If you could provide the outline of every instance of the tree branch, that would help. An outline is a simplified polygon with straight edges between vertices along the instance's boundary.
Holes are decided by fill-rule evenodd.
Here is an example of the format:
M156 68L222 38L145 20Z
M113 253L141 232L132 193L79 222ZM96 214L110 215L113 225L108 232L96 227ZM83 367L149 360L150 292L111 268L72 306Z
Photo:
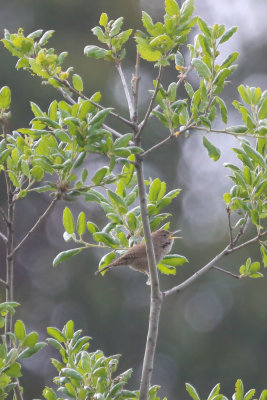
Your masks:
M245 133L237 133L226 130L228 129L222 130L205 127L203 127L195 125L193 128L197 130L200 130L208 132L218 133L223 134L227 134L236 137L242 137L259 138L263 138L267 136L254 135Z
M10 257L13 257L16 252L21 248L24 243L39 226L42 221L48 214L51 211L58 199L58 197L55 197L44 212L38 219L37 221L24 237L13 250L11 254L10 253Z
M115 136L119 138L123 136L123 135L118 132L112 128L105 124L102 124L103 128L110 132L111 133Z
M231 210L229 206L227 206L226 211L227 211L228 223L229 231L230 243L230 247L233 247L234 243L233 245L233 229L231 223Z
M248 222L248 213L246 213L245 218L245 220L242 226L241 226L239 231L236 236L233 240L233 247L234 247L240 238L244 233L246 229Z
M5 212L1 206L0 209L0 214L5 223L8 224L8 220Z
M13 390L16 397L16 400L24 400L23 397L20 387L19 379L17 377L16 382L16 387L15 385Z
M81 92L75 90L67 80L61 79L57 77L54 77L54 79L64 86L72 93L84 99L85 100L89 100L91 104L92 104L96 107L102 110L106 108L97 103L93 101ZM129 126L133 128L134 127L134 123L116 113L111 111L109 114L123 122Z
M237 279L240 279L241 277L241 275L233 274L232 272L228 271L216 266L213 266L213 269L215 269L219 271L229 275Z
M125 76L123 72L121 67L121 63L116 63L116 67L118 71L122 84L126 98L128 106L131 122L133 119L134 113L134 109L131 97L126 81Z
M8 286L7 282L4 280L0 278L0 283L5 286L6 289Z
M137 50L136 57L135 72L132 78L131 85L132 89L133 101L133 122L137 124L138 122L138 103L139 85L140 79L139 74L140 56Z
M193 127L193 123L192 123L187 126L186 126L179 131L174 134L172 132L169 136L147 150L140 154L142 158L145 158L147 155L156 150L162 146L170 140L173 139L177 138L180 135L189 129L192 129Z
M6 243L7 243L7 239L8 240L6 236L1 232L0 233L0 238Z
M159 282L153 244L151 234L147 208L146 193L145 189L142 159L136 154L136 166L139 196L141 215L145 239L146 241L146 247L150 277L151 285L149 325L148 330L141 378L140 389L140 395L139 400L147 400L150 385L154 362L154 358L156 347L160 314L162 302L162 294L159 287Z
M189 286L194 282L200 277L214 267L215 264L223 257L233 252L241 249L252 243L256 242L261 237L265 236L267 233L267 231L264 231L263 233L249 240L238 246L232 248L228 245L223 251L216 256L207 264L194 274L190 277L180 284L162 293L164 295L162 296L167 296L172 295L172 294L181 292L184 289Z
M136 138L139 138L151 114L153 107L155 99L157 95L160 83L160 81L162 73L162 66L160 66L159 69L158 75L156 79L156 86L153 94L150 101L146 114L143 121L139 124L139 128L137 134L136 133Z

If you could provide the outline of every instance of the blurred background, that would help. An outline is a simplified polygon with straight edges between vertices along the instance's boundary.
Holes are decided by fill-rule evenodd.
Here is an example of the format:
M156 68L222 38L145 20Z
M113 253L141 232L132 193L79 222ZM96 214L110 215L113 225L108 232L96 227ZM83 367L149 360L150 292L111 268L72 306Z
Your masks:
M102 278L93 274L103 253L89 250L54 269L51 262L57 253L70 246L63 241L62 211L65 205L61 203L57 207L38 231L18 254L15 271L15 299L22 304L16 315L26 323L28 330L37 330L43 340L46 336L46 326L62 327L67 320L73 319L77 329L83 329L86 335L92 336L91 350L102 349L106 355L121 353L120 371L133 367L134 371L130 384L131 388L138 388L146 336L149 307L149 288L145 284L145 277L127 268L114 270ZM153 383L162 385L161 394L171 400L185 396L185 381L195 385L201 396L206 396L217 382L221 382L223 391L227 396L233 393L235 379L243 378L246 388L256 387L258 392L267 386L266 354L267 342L267 279L240 281L216 271L211 271L183 292L166 300L162 312ZM202 135L195 131L188 139L182 138L153 153L146 161L146 176L167 181L169 190L179 187L183 189L169 210L173 214L172 229L182 229L183 238L174 247L175 252L186 256L190 263L178 269L176 277L160 277L164 289L182 281L203 266L227 244L228 238L226 209L221 195L230 189L231 183L223 163L236 161L231 147L239 145L233 138L216 135L211 140L221 148L222 156L216 164L210 159L202 145ZM65 66L73 65L76 73L83 76L88 96L101 89L104 105L114 107L123 115L128 116L121 85L112 64L83 57L84 45L97 43L90 30L98 23L101 12L106 12L114 19L124 15L126 28L139 29L141 9L146 11L155 19L163 17L164 0L74 0L0 0L0 17L1 37L5 28L12 32L23 26L26 34L41 28L57 30L48 44L59 52L67 50L69 54ZM233 83L226 87L223 96L230 108L229 125L241 123L230 104L237 96L237 86L242 83L267 89L266 55L267 51L266 33L267 2L263 0L196 0L196 12L211 25L216 22L226 24L227 28L235 25L239 26L237 34L221 48L221 58L234 51L240 51L239 68L233 76ZM29 101L33 101L45 110L54 98L59 98L54 89L41 85L40 80L21 70L15 71L16 60L1 45L0 86L7 85L12 89L12 129L27 127L32 116ZM24 363L25 399L40 398L43 387L50 384L54 371L49 359L56 354L48 347ZM22 238L48 204L49 198L44 194L27 196L17 207L17 239ZM157 72L142 61L141 74L140 117L145 111L149 98L148 91ZM221 261L220 266L237 273L240 266L249 255L254 259L260 256L257 246L252 246ZM98 207L78 201L70 206L75 216L83 209L89 219L103 226L105 222ZM144 134L144 147L148 146L164 138L167 133L153 118ZM135 60L135 46L130 45L124 66L125 74L130 82ZM105 161L99 156L91 156L87 167L93 172ZM168 68L163 77L165 86L176 78L177 72ZM113 120L109 120L115 129L126 132L125 127ZM4 202L4 182L0 179L0 203ZM197 81L193 72L189 79L193 87ZM0 260L4 258L4 250L0 242ZM188 53L185 46L181 51L188 59ZM251 228L246 237L254 235ZM1 276L5 273L1 262ZM1 302L5 294L1 291Z

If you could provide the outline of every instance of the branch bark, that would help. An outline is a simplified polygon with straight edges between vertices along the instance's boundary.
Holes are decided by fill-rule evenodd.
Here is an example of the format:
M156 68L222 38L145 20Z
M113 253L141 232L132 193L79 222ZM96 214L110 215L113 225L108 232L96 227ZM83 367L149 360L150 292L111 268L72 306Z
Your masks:
M225 256L230 254L243 248L250 244L251 244L259 240L259 238L265 236L267 233L265 230L262 234L258 235L251 239L245 242L238 246L231 248L230 244L226 246L225 249L212 259L211 261L190 277L180 284L162 293L164 297L180 292L189 286L206 273L212 268L214 268L214 266L219 260Z
M162 301L162 294L160 290L158 275L153 245L152 241L149 221L147 207L146 194L145 189L142 159L136 155L136 167L141 215L146 243L147 254L151 285L150 307L149 324L146 343L140 386L140 395L139 400L147 400L148 396L152 373L153 372L154 358L158 334L158 330Z

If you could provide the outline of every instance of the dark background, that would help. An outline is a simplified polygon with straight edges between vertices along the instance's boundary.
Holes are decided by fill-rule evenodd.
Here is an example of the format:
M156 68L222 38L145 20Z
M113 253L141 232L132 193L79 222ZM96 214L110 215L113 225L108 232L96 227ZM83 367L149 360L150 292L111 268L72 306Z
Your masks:
M131 388L138 388L146 336L149 305L149 290L142 275L125 268L112 271L103 278L93 274L103 253L90 250L53 269L52 261L56 254L69 246L63 241L62 212L65 204L61 203L19 253L15 270L15 299L22 304L16 316L23 319L28 329L38 331L43 340L46 336L46 326L56 326L61 328L68 319L73 319L77 329L82 328L92 339L91 350L102 349L106 355L121 353L120 371L133 367L134 371L130 384ZM166 300L162 312L153 383L162 385L161 394L171 400L185 395L184 383L189 382L196 386L203 397L217 382L221 382L224 391L228 396L233 392L235 379L242 378L247 388L256 387L258 392L267 386L266 360L267 342L266 279L238 281L217 271L211 271L181 294ZM169 191L180 186L183 190L170 209L173 214L172 229L181 228L183 237L175 246L175 251L188 257L190 263L179 269L175 278L161 276L162 287L167 288L183 280L204 265L226 245L228 238L226 213L222 195L232 185L222 164L236 160L230 147L239 145L234 139L218 135L212 139L221 149L223 157L216 163L209 159L201 144L201 133L195 132L187 139L182 138L156 152L147 159L146 176L159 177L167 181ZM27 34L37 29L55 29L56 33L48 44L59 52L67 50L69 54L65 66L73 65L76 73L82 74L88 96L100 89L103 94L103 104L114 107L126 116L125 99L116 72L111 64L86 58L83 54L84 45L96 43L90 29L96 25L102 11L114 18L125 16L125 28L140 28L140 10L145 9L154 19L162 17L164 0L112 0L87 1L83 0L0 0L0 27L14 33L21 26ZM222 49L221 58L233 51L240 51L239 68L223 95L231 109L229 124L233 125L240 122L230 105L237 96L236 87L242 83L266 89L266 25L264 20L267 10L266 1L240 0L230 1L196 0L197 13L210 24L220 23L239 26L238 32ZM12 89L12 129L27 127L32 116L29 101L34 101L44 109L58 96L54 89L40 84L40 80L14 68L16 61L1 45L0 86L7 85ZM48 347L24 363L25 400L40 397L43 386L50 384L54 371L49 358L56 353ZM21 238L47 206L50 199L45 195L31 195L17 205L17 239ZM220 266L238 273L239 266L250 256L256 260L259 256L258 246L252 246L221 261ZM144 113L148 103L148 91L157 72L144 62L141 66L141 91L140 114ZM76 216L83 209L89 219L103 226L105 222L97 207L79 202L70 206ZM153 119L144 133L144 142L147 147L164 137L166 131ZM130 45L124 67L126 75L130 81L135 59L134 45ZM88 167L92 174L105 160L98 156L89 158ZM174 69L167 69L164 75L164 85L177 78ZM124 133L128 130L113 120L109 120L113 127ZM0 180L0 201L4 202L4 181ZM0 258L4 261L4 249L0 242ZM196 77L193 73L189 82L196 84ZM185 46L181 52L189 57ZM252 227L246 237L254 235Z

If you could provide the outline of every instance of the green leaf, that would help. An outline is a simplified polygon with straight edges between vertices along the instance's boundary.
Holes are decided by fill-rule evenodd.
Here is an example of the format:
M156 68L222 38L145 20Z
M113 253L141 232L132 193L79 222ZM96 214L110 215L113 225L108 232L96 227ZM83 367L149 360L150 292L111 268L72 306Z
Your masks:
M71 210L67 207L66 206L63 212L63 224L65 229L68 234L72 234L75 232L75 228L74 219Z
M180 66L184 66L184 58L182 54L178 51L177 51L175 55L175 65ZM187 84L187 81L186 82Z
M186 257L176 254L170 254L168 255L167 255L162 259L161 263L163 263L163 264L176 267L177 266L182 266L183 264L188 262L188 260Z
M172 266L169 266L160 262L157 266L157 267L159 270L161 272L166 275L176 275L176 268Z
M116 254L114 252L110 252L110 253L104 255L101 259L99 263L99 268L98 266L99 270L100 270L108 265L116 258ZM106 271L104 271L103 274L104 275Z
M16 337L19 341L23 341L25 339L26 335L26 331L24 323L20 320L17 320L14 326L14 333Z
M238 27L233 27L231 28L225 32L223 36L221 38L219 42L219 44L221 44L229 40L236 31L237 31Z
M161 182L159 178L156 178L152 183L150 186L149 195L149 201L152 202L156 202L158 200L158 196L160 192L161 188Z
M104 58L107 53L107 50L104 49L97 46L91 45L87 45L84 49L84 53L86 56L96 58L94 59Z
M58 254L53 261L53 267L55 267L60 263L80 253L83 249L84 248L76 248L72 249L69 250L65 251L64 251Z
M226 204L230 204L232 200L232 197L230 193L224 193L223 198Z
M125 203L121 196L115 193L110 190L107 190L108 195L111 201L114 206L119 212L123 213L127 212L127 208Z
M83 81L81 77L77 74L73 74L72 79L72 81L74 89L80 92L84 91L83 90Z
M99 242L103 243L108 246L114 248L118 247L119 243L120 242L116 239L115 239L108 234L103 232L95 232L97 233L93 233L94 240L97 242Z
M20 369L21 371L21 365L18 363L16 362L12 364L11 363L10 367L5 370L5 374L9 376L9 377L16 378L17 378L23 375L21 374Z
M246 103L249 104L251 104L250 94L248 92L248 87L247 89L244 85L240 85L238 88L238 91L242 100Z
M39 166L36 165L32 168L31 173L31 174L36 181L41 181L43 179L44 175L44 170Z
M266 266L267 268L267 252L266 248L262 245L260 249L262 254L262 260L265 268Z
M243 400L244 396L244 387L241 379L238 379L236 382L235 386L235 390L234 399L237 400Z
M92 181L95 185L99 185L103 180L103 179L108 172L108 167L103 167L99 169L96 173L92 179Z
M0 93L0 109L8 109L10 107L11 101L11 92L9 87L7 86L5 86L1 88Z
M199 77L202 77L206 79L209 79L211 75L211 72L209 68L202 60L195 58L192 59L192 64L197 71Z
M106 27L108 22L108 15L106 13L102 13L99 20L99 24L102 26Z
M52 327L47 327L47 331L48 335L55 339L59 342L61 343L66 341L66 337L65 336L58 328Z
M120 32L121 27L123 23L124 18L122 17L120 17L113 22L112 27L109 33L111 37L115 36L116 35Z
M77 381L81 381L83 378L81 374L77 371L75 369L69 368L63 368L62 367L61 372L62 375L75 380Z
M48 30L50 31L46 31L43 35L39 41L39 45L42 46L46 45L48 41L51 37L55 31L53 30Z
M73 338L74 330L74 322L71 320L69 320L66 324L63 329L65 337L69 340Z
M263 156L248 144L244 143L243 142L242 146L245 151L251 159L255 161L257 164L261 165L264 169L266 168L266 164Z
M227 124L228 116L228 111L225 103L220 97L216 96L216 100L219 105L220 110L221 114L222 121L226 124Z
M220 158L220 154L221 154L219 149L212 144L206 137L207 136L203 136L203 145L205 146L208 151L209 157L215 161L216 161Z
M186 385L186 389L188 393L192 398L194 400L200 400L200 398L196 390L191 384L187 383L184 385Z
M166 13L170 16L180 16L180 10L179 6L175 0L165 0L165 9Z
M263 101L259 109L258 114L258 118L261 120L267 118L267 96Z
M228 57L224 60L223 61L221 65L221 68L226 68L228 67L238 58L239 54L238 52L234 52L227 56Z
M154 50L146 40L142 38L136 38L136 40L138 44L137 46L138 52L142 58L148 61L155 62L153 61L158 61L161 57L162 55L160 51L158 50Z
M23 345L28 347L32 347L37 343L38 339L38 333L36 332L31 332L31 333L27 335L23 342Z
M198 16L198 20L197 20L199 27L204 34L206 36L210 38L211 36L211 29L210 29L205 21L199 17Z
M86 228L86 216L84 212L82 210L79 215L77 221L77 231L78 235L82 236L85 232Z
M185 2L184 0L181 10L181 18L180 22L181 24L187 22L188 20L191 16L194 10L194 0L186 0Z
M234 126L231 126L227 128L227 132L228 131L232 133L246 133L248 130L247 126L243 125L238 125Z
M43 390L42 394L46 400L57 400L58 398L55 392L51 388L47 387Z
M87 227L88 231L92 234L96 232L99 232L99 229L97 225L92 222L87 222Z

